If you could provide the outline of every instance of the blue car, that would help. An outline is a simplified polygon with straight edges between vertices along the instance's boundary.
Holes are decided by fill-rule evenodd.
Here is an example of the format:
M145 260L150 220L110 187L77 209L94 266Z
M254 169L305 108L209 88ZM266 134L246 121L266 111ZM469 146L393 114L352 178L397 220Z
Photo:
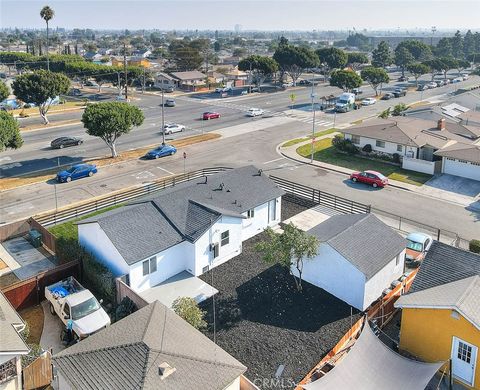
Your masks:
M96 165L88 164L78 164L74 165L68 169L62 171L57 174L56 180L61 183L64 182L69 182L80 178L89 176L93 176L93 174L97 173L97 169Z
M166 144L165 145L161 145L154 149L148 152L145 156L148 159L156 159L160 157L166 156L170 156L176 153L178 151L177 150L174 146Z

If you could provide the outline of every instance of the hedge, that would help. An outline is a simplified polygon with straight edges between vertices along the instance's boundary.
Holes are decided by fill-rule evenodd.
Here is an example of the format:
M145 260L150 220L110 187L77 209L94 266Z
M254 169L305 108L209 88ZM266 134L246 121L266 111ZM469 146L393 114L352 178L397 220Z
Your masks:
M474 239L469 242L469 249L471 252L478 253L480 254L480 240L476 239Z

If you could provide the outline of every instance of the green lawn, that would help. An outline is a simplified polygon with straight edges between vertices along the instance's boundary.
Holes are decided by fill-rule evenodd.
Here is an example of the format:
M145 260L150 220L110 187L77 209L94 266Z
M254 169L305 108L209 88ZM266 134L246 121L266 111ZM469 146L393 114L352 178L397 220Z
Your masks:
M63 223L49 228L48 230L58 238L64 238L68 240L78 240L78 229L76 223L80 221L94 216L117 208L123 206L123 203L118 205L112 206L86 215L73 220L69 221Z
M347 168L360 171L369 170L375 170L380 172L391 179L415 185L420 186L430 179L432 175L429 175L413 171L405 170L399 167L382 162L337 152L332 145L332 139L328 138L315 142L314 147L314 159L322 162ZM301 146L297 149L297 153L306 158L311 157L311 144Z
M311 139L312 139L312 135L307 137L299 138L288 141L281 145L284 147L292 146L299 143L307 141ZM330 134L335 132L339 130L332 128L323 131L314 133L314 137L318 137Z

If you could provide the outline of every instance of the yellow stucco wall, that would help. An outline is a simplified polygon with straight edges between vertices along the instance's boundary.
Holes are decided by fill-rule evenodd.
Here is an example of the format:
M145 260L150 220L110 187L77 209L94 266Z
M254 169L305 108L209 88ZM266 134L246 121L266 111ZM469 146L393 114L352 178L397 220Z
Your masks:
M400 337L400 349L408 352L422 360L428 362L434 362L451 359L452 341L454 336L478 347L476 362L474 385L474 389L480 389L480 331L472 324L459 314L457 319L453 318L451 310L429 309L410 309L402 308L402 315Z

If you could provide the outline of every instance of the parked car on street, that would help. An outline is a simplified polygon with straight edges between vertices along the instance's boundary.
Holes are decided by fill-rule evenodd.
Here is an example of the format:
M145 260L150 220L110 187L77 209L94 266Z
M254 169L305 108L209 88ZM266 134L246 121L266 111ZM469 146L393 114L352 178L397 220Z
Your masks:
M458 78L454 78L452 81L452 83L458 83L463 81L463 78L461 77L456 77Z
M185 126L180 124L173 123L169 123L164 125L164 130L165 134L172 134L178 132L182 132L185 130Z
M82 93L79 88L74 88L70 90L69 93L70 96L81 96L82 94Z
M437 86L436 82L431 82L427 84L430 89L436 88Z
M448 79L444 79L444 85L447 85L451 83L451 80L447 78Z
M171 93L175 91L175 88L172 86L166 86L164 87L159 89L162 91L167 93Z
M80 284L74 277L71 276L66 279L45 287L45 297L50 303L50 314L58 316L65 325L70 321L72 322L73 339L80 340L109 326L111 323L110 317L101 306L102 301L99 302L91 292Z
M397 98L399 97L406 96L407 91L403 88L395 88L393 92L394 96Z
M437 87L441 87L445 85L444 80L439 80L435 81Z
M385 93L382 97L381 99L384 100L389 100L395 97L396 96L392 93L388 92L389 93Z
M99 86L97 82L96 84L96 82L91 80L87 80L85 83L85 86L96 87L98 87Z
M434 239L429 235L419 232L415 232L407 235L407 245L406 249L405 262L407 266L411 267L415 267L419 265L421 260L423 260L431 245Z
M259 108L250 108L247 112L247 116L252 117L260 116L264 114L264 110Z
M85 177L90 177L97 173L97 169L96 165L90 164L76 164L66 170L63 170L57 173L56 180L61 183L66 182L70 182L70 181Z
M363 93L363 91L359 88L354 88L352 91L352 93L356 94L354 95L359 95Z
M79 145L83 143L83 140L79 138L75 137L60 137L51 141L51 148L56 149L62 149L65 147L67 147Z
M220 118L220 114L217 112L204 112L202 116L203 121L204 120L208 120L213 119Z
M163 145L161 145L156 148L149 151L145 156L145 158L150 159L157 159L161 157L174 155L177 151L177 150L174 146L167 144Z
M462 74L461 76L463 80L467 80L469 77L469 75L467 74Z
M130 100L131 99L126 99L124 95L117 95L116 98L117 101L129 102Z
M382 174L376 171L370 170L360 172L355 172L350 175L350 179L354 182L358 182L365 183L371 185L375 188L380 187L385 187L388 183L388 179Z
M363 106L367 106L372 105L376 103L376 99L371 97L370 98L366 98L361 101L361 103Z
M175 107L176 105L176 101L173 99L170 98L165 100L165 106L168 107Z
M402 76L398 78L398 81L401 82L408 82L409 79L408 76Z
M420 84L419 86L418 84L417 91L424 91L429 89L428 85L426 84Z

